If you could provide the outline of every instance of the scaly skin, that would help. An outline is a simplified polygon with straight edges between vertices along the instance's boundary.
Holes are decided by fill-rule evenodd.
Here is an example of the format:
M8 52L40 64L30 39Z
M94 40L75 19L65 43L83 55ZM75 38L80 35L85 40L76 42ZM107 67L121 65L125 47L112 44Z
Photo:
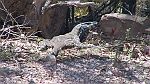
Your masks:
M52 52L50 52L48 56L52 56L53 55L57 56L59 51L64 47L71 46L76 46L81 48L85 48L92 47L94 46L89 46L84 44L79 41L82 40L84 35L89 32L89 29L95 26L96 26L97 22L84 22L86 23L82 23L75 26L72 31L64 35L61 35L53 37L50 41L50 39L46 39L44 40L44 44L41 46L45 47L48 46L46 47L51 47L53 48Z

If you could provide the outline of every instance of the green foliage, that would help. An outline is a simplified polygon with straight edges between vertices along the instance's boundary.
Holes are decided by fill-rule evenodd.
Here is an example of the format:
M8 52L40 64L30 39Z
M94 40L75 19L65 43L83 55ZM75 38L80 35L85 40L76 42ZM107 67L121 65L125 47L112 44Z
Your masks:
M86 16L88 13L88 8L87 7L85 8L76 8L75 11L75 17L77 17Z
M13 56L12 52L8 49L2 49L1 47L0 52L0 60L10 60L14 57Z
M86 16L88 13L88 7L82 8L77 7L75 10L75 17L79 17ZM81 2L96 2L94 3L99 4L105 0L81 0Z

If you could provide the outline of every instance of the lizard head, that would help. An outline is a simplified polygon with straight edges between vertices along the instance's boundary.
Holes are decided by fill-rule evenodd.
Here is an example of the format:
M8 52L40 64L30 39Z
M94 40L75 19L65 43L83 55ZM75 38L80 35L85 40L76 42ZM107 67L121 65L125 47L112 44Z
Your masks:
M81 23L81 27L89 28L94 27L99 23L95 21L92 22L87 22Z
M89 30L95 27L96 27L97 23L98 22L85 22L80 24L82 25L80 26L78 34L81 42L84 41L84 40L87 36L89 32Z

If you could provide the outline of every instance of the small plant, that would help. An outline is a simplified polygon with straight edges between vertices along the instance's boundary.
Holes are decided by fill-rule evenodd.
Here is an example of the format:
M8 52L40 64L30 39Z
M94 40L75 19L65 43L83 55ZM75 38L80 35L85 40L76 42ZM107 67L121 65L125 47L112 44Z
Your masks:
M84 8L76 8L75 13L75 17L79 17L79 18L83 16L86 16L88 13L88 8L86 7Z
M14 57L13 56L12 52L8 49L2 49L1 47L0 52L0 60L10 60Z

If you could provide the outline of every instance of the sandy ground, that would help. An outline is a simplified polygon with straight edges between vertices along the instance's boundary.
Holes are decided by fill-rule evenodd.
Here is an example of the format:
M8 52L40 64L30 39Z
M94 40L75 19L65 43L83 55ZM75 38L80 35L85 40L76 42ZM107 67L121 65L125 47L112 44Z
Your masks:
M118 62L115 62L107 57L103 57L92 55L94 56L83 56L79 58L66 59L62 61L58 61L57 64L58 65L46 66L47 63L41 62L19 62L19 64L17 64L13 62L0 62L0 84L150 84L150 67L146 67L141 63L139 63L135 61L130 61L126 62L122 61ZM145 63L149 61L147 61L142 62Z

